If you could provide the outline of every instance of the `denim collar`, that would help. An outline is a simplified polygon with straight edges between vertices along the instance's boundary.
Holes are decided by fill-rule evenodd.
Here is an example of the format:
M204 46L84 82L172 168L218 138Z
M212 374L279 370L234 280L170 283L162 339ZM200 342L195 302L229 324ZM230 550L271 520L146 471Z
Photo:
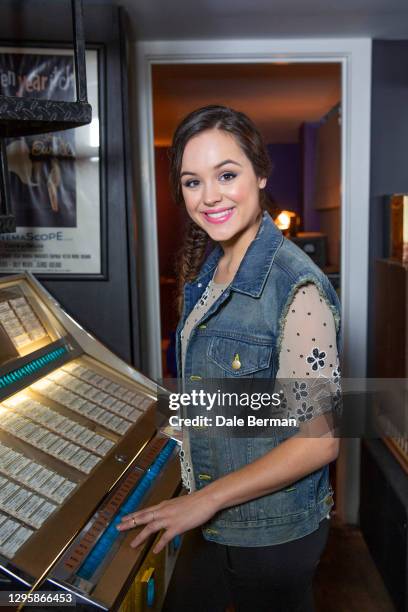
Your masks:
M283 241L283 236L281 231L277 227L268 213L264 211L258 231L254 239L249 246L244 256L232 282L229 289L250 295L258 298L261 294L276 253ZM196 281L202 280L206 276L215 269L223 253L222 248L218 243L205 262L201 269Z

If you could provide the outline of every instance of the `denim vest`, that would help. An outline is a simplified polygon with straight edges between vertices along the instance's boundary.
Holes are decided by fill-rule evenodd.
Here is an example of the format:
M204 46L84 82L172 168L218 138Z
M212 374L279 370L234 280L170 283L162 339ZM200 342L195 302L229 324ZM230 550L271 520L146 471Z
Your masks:
M292 242L284 237L265 211L257 234L249 247L231 284L193 329L186 350L184 366L184 382L190 386L201 379L219 379L225 377L268 378L273 386L279 366L279 354L285 316L295 293L302 284L313 282L332 310L336 326L338 348L340 344L340 309L338 297L329 280L307 255ZM329 471L327 465L284 488L259 498L219 511L202 529L205 538L223 544L241 546L264 546L282 543L302 537L316 530L333 505L333 492L329 480ZM268 438L245 438L198 435L190 428L190 443L196 488L200 489L212 481L240 468L264 455L283 440L274 435ZM176 354L179 377L181 372L181 357L180 334L188 315L206 287L222 254L222 249L218 244L207 258L194 282L186 283L184 291L184 310L176 331ZM237 370L232 367L232 361L238 352L242 367Z

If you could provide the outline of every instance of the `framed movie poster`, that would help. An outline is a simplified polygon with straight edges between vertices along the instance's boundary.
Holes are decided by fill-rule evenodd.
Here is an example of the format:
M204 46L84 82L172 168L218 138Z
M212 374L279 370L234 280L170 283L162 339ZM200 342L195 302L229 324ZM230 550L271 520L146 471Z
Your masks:
M58 275L105 277L103 229L104 224L103 185L101 173L99 98L100 74L97 50L86 50L88 98L92 108L92 123L78 128L45 134L11 138L7 140L7 153L10 181L10 196L17 224L17 233L0 235L0 273L15 273L26 271L45 277ZM72 49L0 47L0 89L2 95L69 101L76 100L74 59Z

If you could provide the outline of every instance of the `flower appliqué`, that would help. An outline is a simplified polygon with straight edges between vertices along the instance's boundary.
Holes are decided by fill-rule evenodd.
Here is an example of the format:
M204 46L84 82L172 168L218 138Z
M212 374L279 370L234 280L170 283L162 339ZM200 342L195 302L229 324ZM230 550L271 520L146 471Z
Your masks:
M324 367L325 363L326 352L322 351L320 351L318 347L314 347L310 355L306 358L307 363L311 364L311 367L313 371L317 371L319 369Z
M305 382L298 383L300 382L296 381L292 390L295 396L296 400L300 400L308 396L307 385Z
M271 405L270 409L271 413L279 415L281 417L285 418L289 418L288 403L287 398L283 390L282 389L278 392L279 394L279 404L273 405Z
M334 413L338 416L341 416L343 411L342 397L342 393L340 389L337 389L332 399L332 405Z
M340 382L340 366L337 367L337 368L332 371L332 375L331 377L334 384L338 385Z
M313 407L312 405L308 406L306 402L302 402L301 407L297 409L298 419L299 421L303 422L312 418L313 414Z
M287 400L284 392L282 391L284 390L280 390L279 393L279 399L280 401L278 406L279 410L286 410L287 406Z

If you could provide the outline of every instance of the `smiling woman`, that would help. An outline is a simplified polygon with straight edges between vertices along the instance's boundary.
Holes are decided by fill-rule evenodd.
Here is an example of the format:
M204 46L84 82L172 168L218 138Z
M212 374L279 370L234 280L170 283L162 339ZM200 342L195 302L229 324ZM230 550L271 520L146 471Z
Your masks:
M245 114L234 111L219 113L219 109L226 107L208 106L189 115L180 125L175 134L172 148L170 178L173 197L176 203L185 206L191 220L178 270L179 294L180 300L185 282L193 279L199 270L206 248L211 241L227 241L234 236L241 237L234 249L234 261L225 256L218 264L215 281L225 283L237 270L246 248L255 235L260 222L260 207L267 203L264 189L271 170L271 163L260 134Z
M154 550L159 553L174 536L201 526L211 565L225 580L225 591L216 603L208 598L208 573L192 565L183 579L180 596L174 595L178 585L170 586L166 610L190 610L199 592L201 610L222 611L230 598L237 612L270 611L280 612L313 611L312 579L326 542L333 497L327 467L339 452L332 425L332 399L339 386L337 345L340 332L339 302L332 286L320 269L276 227L265 208L264 189L270 168L269 159L258 130L247 116L230 108L213 105L196 110L184 119L174 134L171 161L171 185L176 202L186 207L190 222L179 267L180 297L180 319L176 334L178 374L186 389L200 387L200 381L233 379L238 387L248 376L254 381L251 390L256 391L256 379L266 379L271 389L282 379L289 379L279 405L284 419L296 418L297 427L291 427L289 434L278 432L269 418L265 435L252 438L211 435L211 423L203 428L184 428L181 468L184 485L190 493L124 517L119 530L143 526L131 544L137 546L153 533L164 530ZM197 584L196 575L205 576L206 584Z
M258 177L250 161L232 135L216 128L207 130L190 139L186 145L183 156L181 177L182 181L182 194L188 214L208 235L214 242L227 241L240 233L243 246L259 223L259 190L266 186L266 176ZM240 259L238 250L234 249L235 258Z

